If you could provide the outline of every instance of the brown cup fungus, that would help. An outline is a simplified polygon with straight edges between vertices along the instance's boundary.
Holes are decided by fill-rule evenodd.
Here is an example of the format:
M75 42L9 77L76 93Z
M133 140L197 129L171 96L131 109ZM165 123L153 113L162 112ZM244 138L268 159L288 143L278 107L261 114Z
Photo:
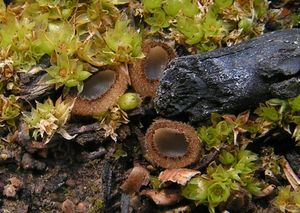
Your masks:
M161 119L154 122L149 128L146 133L144 142L145 154L146 159L153 164L165 168L180 168L185 167L197 161L201 154L202 147L196 132L193 127L183 123L162 119Z
M73 108L72 111L75 114L83 116L90 116L104 112L106 112L109 108L115 104L120 96L125 93L128 83L128 77L123 67L119 66L117 68L100 71L88 78L84 83L83 91L78 95Z
M142 59L138 59L130 66L129 71L132 86L136 92L145 97L147 96L154 97L161 78L164 70L168 62L172 59L176 57L176 52L172 47L165 43L161 41L145 40L142 45L142 50L145 56L146 57Z

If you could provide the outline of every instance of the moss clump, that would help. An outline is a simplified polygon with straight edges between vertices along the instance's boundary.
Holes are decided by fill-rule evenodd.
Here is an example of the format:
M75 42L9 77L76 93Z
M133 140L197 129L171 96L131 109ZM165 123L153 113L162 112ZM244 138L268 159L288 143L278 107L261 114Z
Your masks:
M299 190L295 190L291 189L291 186L287 186L283 187L279 187L278 195L272 200L272 204L278 208L282 212L299 212L300 210L300 194Z
M15 127L16 125L16 118L20 115L21 109L21 108L17 101L18 101L18 98L13 95L8 96L10 97L5 97L2 93L0 96L0 126L8 125L12 127Z
M49 98L43 103L36 102L36 108L32 108L31 112L23 113L23 118L26 123L30 129L33 129L32 135L35 140L42 138L46 144L49 141L55 132L59 133L67 139L73 139L63 128L68 119L70 115L71 110L73 106L74 102L68 101L62 101L61 97L55 103Z
M255 162L257 161L258 157L257 155L242 148L233 153L234 159L230 163L222 164L224 163L218 165L214 164L210 165L207 169L207 173L202 175L198 177L193 178L187 185L183 187L182 191L182 195L187 198L193 200L199 204L204 204L208 206L209 212L214 213L216 207L223 203L227 201L231 193L235 190L239 191L244 187L251 195L260 195L263 184L254 178L254 173L259 168L255 166Z
M282 19L286 20L292 18L284 18L279 16L281 11L269 8L269 4L267 1L251 0L246 2L237 0L215 1L180 0L170 0L164 1L158 0L154 2L150 0L143 0L142 3L144 20L148 25L150 29L150 34L157 33L165 35L174 39L179 43L186 46L195 47L201 52L209 51L225 45L229 46L240 42L263 33L266 23L272 19L273 21ZM166 29L172 32L167 35ZM287 23L284 27L291 27Z

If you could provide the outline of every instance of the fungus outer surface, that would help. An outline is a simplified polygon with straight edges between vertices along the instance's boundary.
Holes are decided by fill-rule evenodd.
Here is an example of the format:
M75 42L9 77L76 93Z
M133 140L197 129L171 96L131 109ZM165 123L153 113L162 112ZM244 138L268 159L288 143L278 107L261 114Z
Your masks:
M174 49L169 45L165 42L161 41L157 41L148 39L143 42L142 46L144 55L146 56L145 58L136 60L129 68L129 72L132 86L136 92L145 97L147 96L154 97L156 93L156 90L158 86L164 70L170 60L176 57L176 53Z
M83 90L80 94L79 96L84 99L90 100L101 97L104 93L108 91L114 83L116 79L116 74L114 71L110 70L104 70L106 71L101 71L95 74L85 81Z
M145 156L148 161L154 165L169 169L185 167L197 161L200 157L203 151L202 146L200 142L196 132L192 126L179 122L161 119L154 122L148 129L145 136L144 144L145 152Z
M95 74L95 79L90 79L84 83L87 84L91 81L90 86L92 85L91 89L87 90L84 89L83 94L79 95L76 100L71 113L83 116L93 116L93 115L105 112L116 103L119 97L124 94L127 89L128 83L128 77L123 66L119 65L106 70L107 71L101 71ZM92 95L93 91L98 92L98 94ZM98 85L96 84L102 84L102 83L106 85ZM69 98L74 98L74 96L70 96ZM89 95L94 96L89 98ZM88 98L82 98L86 96Z
M158 151L163 155L166 157L180 157L184 156L187 152L188 146L188 144L186 140L185 135L173 129L167 128L161 128L156 130L153 137L154 143L157 147L157 151Z

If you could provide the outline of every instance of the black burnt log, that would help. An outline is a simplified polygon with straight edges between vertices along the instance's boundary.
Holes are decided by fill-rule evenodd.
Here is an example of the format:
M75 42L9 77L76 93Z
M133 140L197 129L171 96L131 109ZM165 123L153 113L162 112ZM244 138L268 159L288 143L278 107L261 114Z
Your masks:
M289 98L297 96L300 92L300 29L290 29L266 34L235 46L219 49L208 53L196 55L180 57L171 61L166 70L160 84L155 101L155 107L158 113L166 117L179 116L183 118L187 118L190 122L199 122L209 117L212 112L225 113L237 113L247 109L255 107L259 103L275 97L282 98Z

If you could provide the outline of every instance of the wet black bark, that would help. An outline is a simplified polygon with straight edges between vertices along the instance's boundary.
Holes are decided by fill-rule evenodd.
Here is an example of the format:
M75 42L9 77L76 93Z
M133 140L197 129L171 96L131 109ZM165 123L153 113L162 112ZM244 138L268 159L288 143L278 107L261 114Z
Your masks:
M236 113L257 106L259 103L274 97L283 98L287 98L294 97L300 93L300 29L290 29L266 34L262 36L232 47L219 49L205 54L195 55L176 58L169 64L157 92L157 96L155 100L155 106L158 113L166 117L179 116L186 118L191 122L199 122L209 117L212 112L227 113Z

